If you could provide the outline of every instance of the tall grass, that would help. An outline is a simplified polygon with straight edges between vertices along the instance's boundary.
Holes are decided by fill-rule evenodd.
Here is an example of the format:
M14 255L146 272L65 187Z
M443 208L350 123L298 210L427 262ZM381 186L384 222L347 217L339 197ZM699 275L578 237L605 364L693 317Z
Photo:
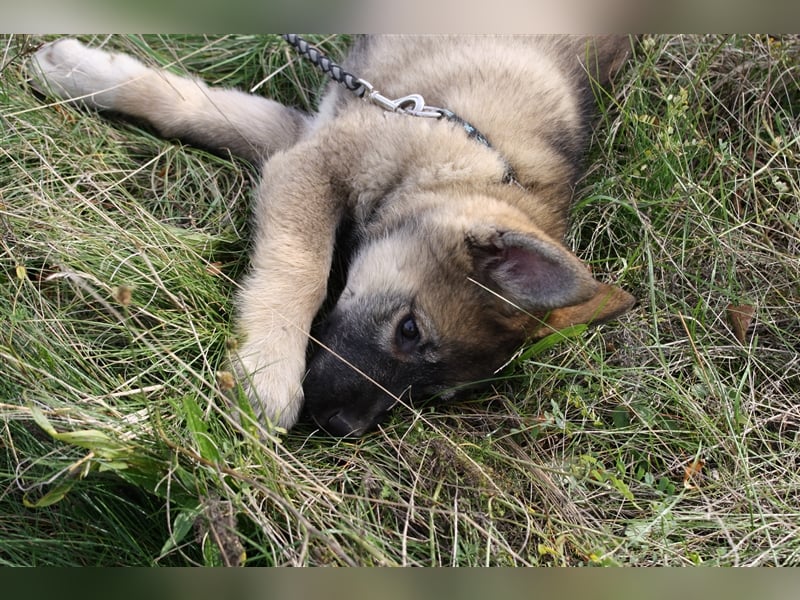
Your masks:
M265 440L231 421L225 409L227 355L235 346L230 310L236 282L246 268L249 193L257 176L248 166L155 137L142 127L37 97L25 83L24 61L40 37L6 36L0 40L0 432L0 563L17 565L222 564L271 565L800 565L800 355L800 36L645 37L613 94L600 96L602 115L588 160L589 172L577 194L570 242L603 279L631 289L641 303L619 322L531 346L481 397L398 412L380 431L356 441L326 439L307 424ZM94 36L85 41L136 54L148 62L313 109L320 77L293 57L276 36ZM340 57L345 39L319 36L312 39Z

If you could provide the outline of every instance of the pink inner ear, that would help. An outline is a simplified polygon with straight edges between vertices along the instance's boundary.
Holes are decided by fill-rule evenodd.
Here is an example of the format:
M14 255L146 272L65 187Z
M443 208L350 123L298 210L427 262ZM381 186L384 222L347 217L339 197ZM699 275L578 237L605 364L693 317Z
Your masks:
M520 292L529 295L533 293L548 296L563 286L570 285L563 266L532 250L512 246L504 249L503 256L497 270L497 275L506 280L507 284L518 288Z
M577 304L590 298L595 291L596 283L578 259L565 250L542 241L515 235L506 237L507 245L503 248L497 261L493 266L494 273L490 275L500 286L520 306L529 310L548 310Z
M530 311L542 311L578 304L589 299L596 290L597 284L577 257L556 243L530 233L514 232L494 232L488 241L480 245L471 245L478 276L485 281L491 282L500 294L513 304Z
M530 310L548 310L580 303L591 297L596 284L582 264L565 251L540 243L535 242L506 246L503 250L500 260L496 263L494 277L496 282L517 300L519 305Z

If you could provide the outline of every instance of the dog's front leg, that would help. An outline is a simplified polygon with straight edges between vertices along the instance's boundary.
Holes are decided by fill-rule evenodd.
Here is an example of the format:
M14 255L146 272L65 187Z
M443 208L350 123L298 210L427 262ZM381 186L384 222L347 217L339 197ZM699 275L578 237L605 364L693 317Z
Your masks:
M335 197L321 153L316 152L313 142L306 142L270 160L265 167L255 206L256 227L251 271L244 283L238 298L239 324L245 338L239 352L237 370L258 418L288 428L296 422L303 402L302 383L305 370L305 357L311 323L325 298L337 227L342 214L342 202Z

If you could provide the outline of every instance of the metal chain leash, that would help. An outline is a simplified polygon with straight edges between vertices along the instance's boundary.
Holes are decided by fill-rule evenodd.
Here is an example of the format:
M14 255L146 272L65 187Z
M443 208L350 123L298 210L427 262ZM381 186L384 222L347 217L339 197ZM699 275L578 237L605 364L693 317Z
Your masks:
M435 118L449 117L450 111L425 105L424 98L419 94L412 94L396 99L387 98L377 91L371 83L348 72L312 45L296 34L282 34L283 39L297 50L299 54L309 60L334 81L341 84L360 98L364 98L387 111L405 113L415 116Z
M473 139L486 146L493 148L487 138L474 126L448 109L434 107L426 105L423 97L419 94L411 94L393 100L384 96L377 91L371 83L346 71L342 67L297 34L282 34L283 39L334 81L342 85L360 98L364 98L387 111L408 114L413 116L426 117L446 120L460 125L469 138ZM512 166L507 165L504 181L513 183L517 180Z

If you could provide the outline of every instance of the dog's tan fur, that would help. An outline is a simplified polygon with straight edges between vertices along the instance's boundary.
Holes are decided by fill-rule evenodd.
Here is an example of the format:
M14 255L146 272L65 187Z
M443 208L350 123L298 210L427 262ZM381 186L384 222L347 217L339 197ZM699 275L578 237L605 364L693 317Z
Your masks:
M377 85L388 98L420 92L431 105L448 108L476 126L491 141L491 148L469 138L459 124L385 112L332 85L315 118L267 99L210 87L199 81L151 69L131 57L90 49L73 40L62 40L39 49L32 66L36 85L61 97L145 119L164 136L180 138L265 163L254 210L256 225L251 269L239 296L239 324L244 336L239 369L258 415L287 428L295 423L301 409L309 332L328 291L328 281L343 223L349 223L352 258L344 289L320 335L326 347L311 360L306 389L313 417L330 432L359 434L374 425L404 391L428 395L490 376L523 341L577 323L605 321L627 310L634 301L626 291L595 281L577 258L563 246L567 212L588 138L592 98L591 81L605 85L627 56L630 44L625 38L379 36L358 40L345 67ZM513 167L516 182L506 181L508 164Z

